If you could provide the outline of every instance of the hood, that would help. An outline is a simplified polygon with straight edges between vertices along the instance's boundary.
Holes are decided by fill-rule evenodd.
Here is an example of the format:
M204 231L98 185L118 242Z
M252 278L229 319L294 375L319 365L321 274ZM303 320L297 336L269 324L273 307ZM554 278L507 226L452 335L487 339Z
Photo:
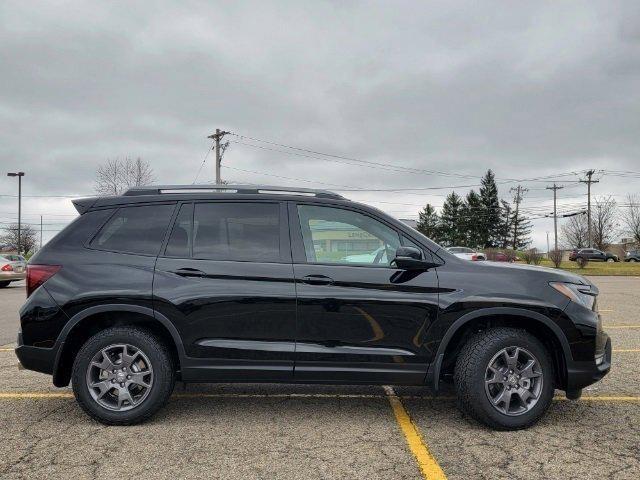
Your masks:
M541 277L545 277L549 281L554 281L563 282L586 285L593 285L589 280L582 276L578 275L559 269L532 265L501 262L492 262L486 261L484 262L472 262L470 263L481 264L483 268L487 269L487 273L491 272L497 274L501 272L511 272L515 273L519 271L525 274L533 275Z

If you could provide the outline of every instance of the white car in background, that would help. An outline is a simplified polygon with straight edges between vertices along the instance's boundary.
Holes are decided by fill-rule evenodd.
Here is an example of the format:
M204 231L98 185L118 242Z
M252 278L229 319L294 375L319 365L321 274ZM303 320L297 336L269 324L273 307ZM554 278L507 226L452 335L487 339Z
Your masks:
M20 255L12 254L0 254L0 288L3 288L7 286L13 281L25 280L26 276L26 270L27 262L25 258Z
M486 255L473 249L465 247L453 246L455 247L449 247L446 249L457 257L465 260L474 261L479 261L486 260Z

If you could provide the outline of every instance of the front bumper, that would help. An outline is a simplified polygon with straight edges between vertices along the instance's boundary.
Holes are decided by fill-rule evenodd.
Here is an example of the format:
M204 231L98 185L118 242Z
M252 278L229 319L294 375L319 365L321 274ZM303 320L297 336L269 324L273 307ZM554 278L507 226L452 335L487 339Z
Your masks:
M603 353L596 356L593 361L579 362L573 362L567 368L567 391L571 391L581 389L600 380L610 371L611 365L612 350L611 341L607 334L603 332L601 334L604 338L605 347Z
M24 345L22 338L22 333L18 333L17 344L15 352L21 365L26 369L48 374L53 374L54 366L56 362L59 349L59 345L57 344L52 348L47 348Z

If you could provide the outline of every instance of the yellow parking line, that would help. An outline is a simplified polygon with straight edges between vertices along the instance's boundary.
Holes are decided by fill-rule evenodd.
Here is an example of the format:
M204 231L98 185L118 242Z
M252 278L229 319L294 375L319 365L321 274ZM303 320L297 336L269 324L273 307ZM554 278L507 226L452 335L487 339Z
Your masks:
M616 310L608 309L598 309L598 312L602 313L603 312L613 312Z
M0 352L14 352L15 349L13 348L0 348Z
M415 425L411 420L400 399L391 387L384 386L386 393L395 415L397 421L403 433L411 451L417 462L422 475L426 479L446 479L447 477L429 450Z
M605 330L612 329L629 329L640 328L640 325L603 325L603 329Z
M615 353L640 353L640 349L613 349L615 350L611 350Z
M0 392L0 399L29 399L52 398L72 398L73 394L65 392Z

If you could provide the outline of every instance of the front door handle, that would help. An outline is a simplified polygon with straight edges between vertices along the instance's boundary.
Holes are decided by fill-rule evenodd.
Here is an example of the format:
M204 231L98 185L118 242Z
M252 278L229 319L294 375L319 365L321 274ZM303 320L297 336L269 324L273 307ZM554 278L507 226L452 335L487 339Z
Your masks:
M181 268L172 272L170 272L183 277L190 277L201 278L206 276L205 272L202 271L197 269L186 267L188 268Z
M327 276L323 275L309 275L302 278L302 282L307 284L314 285L331 285L335 282L333 279Z

